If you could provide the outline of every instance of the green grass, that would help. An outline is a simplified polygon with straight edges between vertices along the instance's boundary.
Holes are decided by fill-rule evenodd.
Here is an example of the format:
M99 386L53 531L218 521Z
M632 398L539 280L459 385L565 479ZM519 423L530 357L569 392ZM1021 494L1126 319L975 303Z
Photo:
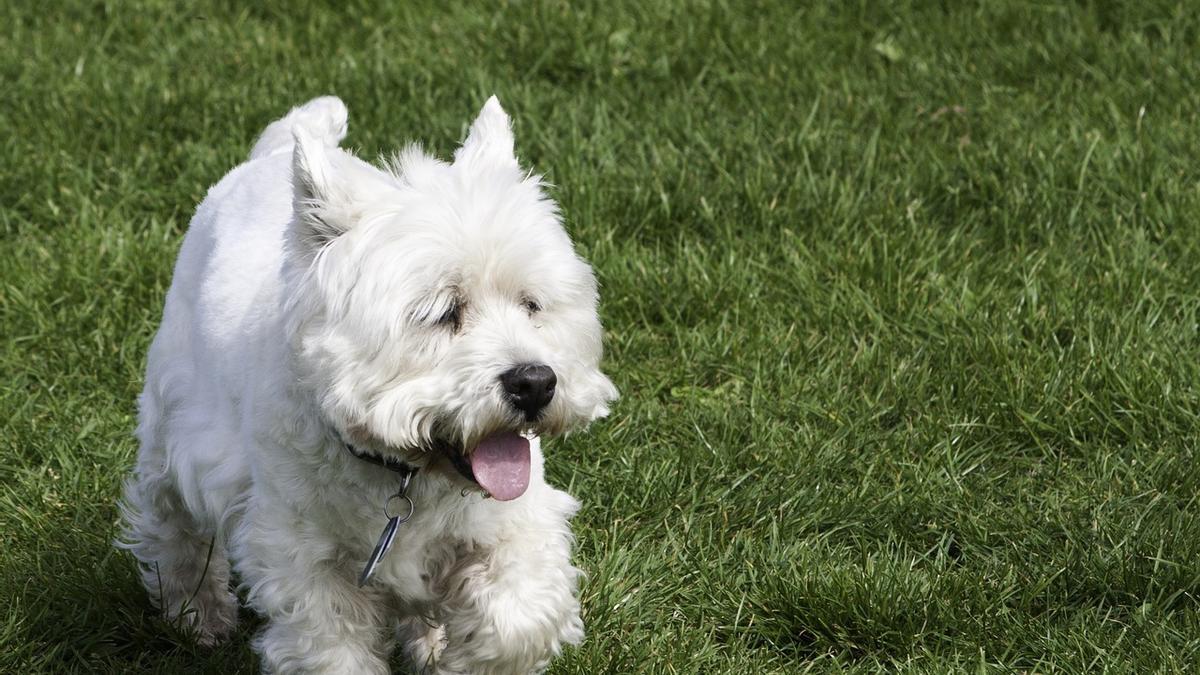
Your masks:
M134 400L178 245L192 210L209 185L245 156L257 131L296 102L335 92L351 107L351 144L370 158L417 138L447 156L486 95L496 91L515 118L519 154L556 184L569 229L601 278L609 371L624 394L609 420L550 447L549 476L585 502L576 524L588 639L555 663L552 673L751 673L860 670L1190 671L1200 667L1200 472L1196 434L1200 400L1200 137L1200 15L1186 2L965 3L609 2L586 11L564 3L290 3L287 9L250 11L237 3L53 3L18 0L0 8L0 415L0 673L252 672L251 615L233 644L210 652L191 645L151 610L127 556L112 550L119 485L133 457Z

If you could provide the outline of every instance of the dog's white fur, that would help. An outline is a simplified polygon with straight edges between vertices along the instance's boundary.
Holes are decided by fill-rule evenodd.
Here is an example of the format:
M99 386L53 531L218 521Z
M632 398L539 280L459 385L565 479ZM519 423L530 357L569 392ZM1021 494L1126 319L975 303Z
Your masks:
M568 521L579 504L543 481L540 443L533 441L530 485L523 496L507 503L489 499L431 447L438 436L467 448L497 430L556 435L605 415L617 392L599 369L601 338L595 277L573 249L540 179L522 171L514 155L510 121L494 97L484 106L451 164L409 147L381 170L337 147L347 131L347 111L340 100L325 96L299 107L265 129L247 161L224 177L199 205L182 247L139 401L139 459L123 500L124 545L141 561L145 586L165 613L184 622L207 644L231 632L237 619L229 559L250 605L268 620L254 643L266 672L384 673L395 638L421 669L437 672L520 673L541 670L563 646L583 639ZM356 579L384 524L383 505L398 488L397 474L351 456L347 440L363 451L398 457L421 468L408 491L416 507L370 584L357 588ZM558 375L558 389L541 420L527 424L498 389L499 373L525 361L549 364ZM440 320L456 302L462 304L459 322Z

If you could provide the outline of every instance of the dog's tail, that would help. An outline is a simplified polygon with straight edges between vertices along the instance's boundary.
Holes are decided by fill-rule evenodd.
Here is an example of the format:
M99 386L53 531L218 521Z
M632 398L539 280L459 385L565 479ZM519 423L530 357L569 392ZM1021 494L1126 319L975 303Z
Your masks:
M322 96L294 108L284 117L268 125L256 142L250 154L250 159L255 159L286 151L291 152L294 144L293 129L298 126L302 127L315 139L321 140L329 147L336 147L347 133L348 113L345 104L336 96Z

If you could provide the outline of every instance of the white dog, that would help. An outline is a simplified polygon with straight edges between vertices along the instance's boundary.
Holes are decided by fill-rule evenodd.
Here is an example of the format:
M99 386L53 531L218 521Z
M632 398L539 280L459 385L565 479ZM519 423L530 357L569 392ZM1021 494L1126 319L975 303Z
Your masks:
M567 432L604 415L618 392L600 371L601 327L596 314L597 286L590 268L575 252L541 181L517 165L509 119L494 97L486 103L450 164L410 147L379 169L337 147L346 132L347 112L340 99L314 99L266 128L247 161L222 179L199 206L183 244L139 400L139 460L125 491L123 544L141 561L145 586L165 613L186 623L203 643L214 643L234 629L236 613L229 560L250 605L268 620L254 644L266 672L385 673L397 637L420 670L450 673L522 673L541 670L562 647L583 639L568 523L578 502L544 482L539 436Z

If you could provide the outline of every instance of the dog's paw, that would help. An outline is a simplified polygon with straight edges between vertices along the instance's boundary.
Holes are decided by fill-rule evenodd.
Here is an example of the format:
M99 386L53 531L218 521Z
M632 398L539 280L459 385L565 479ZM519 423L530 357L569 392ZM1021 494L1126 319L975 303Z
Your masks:
M199 646L208 648L217 646L225 642L236 631L237 621L236 605L231 604L228 608L223 607L217 612L213 612L206 616L202 622L193 629L196 642Z
M237 603L236 596L228 591L219 595L205 597L201 594L185 603L170 616L175 616L174 623L184 634L198 646L208 648L216 646L226 641L235 632L237 625Z
M411 617L401 621L397 633L397 637L403 647L404 652L417 673L437 673L439 658L447 643L445 628L440 625L431 625L420 617Z

